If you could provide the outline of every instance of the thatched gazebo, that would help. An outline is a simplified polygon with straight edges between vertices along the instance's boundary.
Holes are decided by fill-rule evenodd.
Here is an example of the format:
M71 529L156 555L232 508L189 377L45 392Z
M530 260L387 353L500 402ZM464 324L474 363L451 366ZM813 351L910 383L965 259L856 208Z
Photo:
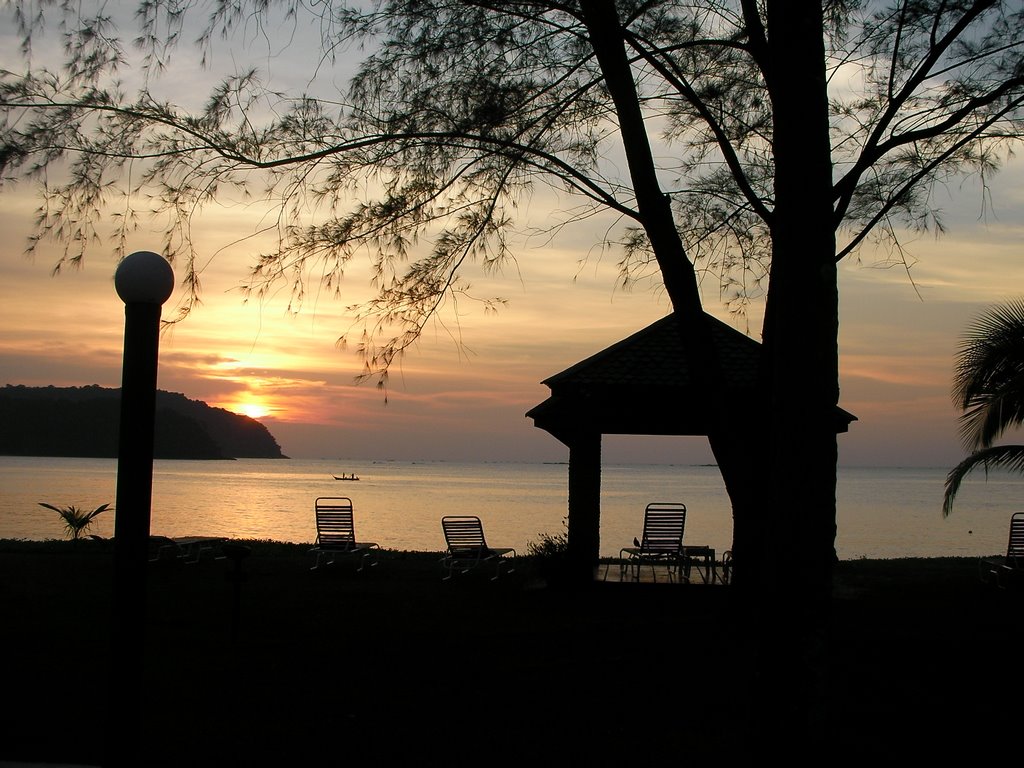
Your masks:
M599 558L600 524L601 439L605 434L704 436L708 434L708 408L697 390L692 372L693 368L684 349L681 321L676 314L671 314L544 381L551 391L550 397L525 414L569 448L568 538L571 562L588 573ZM749 402L757 387L760 343L715 318L706 314L719 360L720 371L726 399L735 402ZM855 417L837 408L836 432L845 432Z

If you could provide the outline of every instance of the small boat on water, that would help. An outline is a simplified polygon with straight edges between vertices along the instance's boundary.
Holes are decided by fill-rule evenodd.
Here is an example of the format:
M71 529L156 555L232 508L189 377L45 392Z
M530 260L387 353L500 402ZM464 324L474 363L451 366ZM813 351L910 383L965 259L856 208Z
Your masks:
M351 474L346 474L339 476L334 474L333 476L335 480L356 481L361 480L358 476L353 473Z

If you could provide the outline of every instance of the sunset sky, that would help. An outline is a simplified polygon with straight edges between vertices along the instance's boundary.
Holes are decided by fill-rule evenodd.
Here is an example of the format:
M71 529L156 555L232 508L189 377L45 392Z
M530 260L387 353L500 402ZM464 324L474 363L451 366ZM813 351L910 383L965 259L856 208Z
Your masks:
M287 312L287 290L263 303L245 303L236 289L257 251L253 242L218 252L203 272L203 305L162 338L159 387L260 418L290 457L327 458L559 461L567 458L566 449L524 415L548 395L540 381L667 314L667 298L654 288L624 292L616 286L616 254L595 250L599 221L568 229L555 240L523 237L517 248L518 263L497 276L470 274L475 293L509 300L497 315L469 303L460 306L457 328L449 315L428 331L392 374L387 397L372 385L353 382L363 365L352 350L337 349L335 341L352 325L344 307L370 296L368 271L348 270L342 300L313 294L297 315ZM840 463L846 465L951 466L962 456L949 394L954 352L965 326L987 304L1024 294L1024 163L1013 161L991 184L991 209L983 214L981 190L970 182L935 196L949 231L941 237L908 235L905 242L916 261L909 276L902 266L883 267L884 255L864 250L859 261L841 264L841 405L859 418L840 439ZM31 260L23 254L36 202L29 186L5 190L0 198L0 384L119 387L124 308L113 289L114 260L104 248L96 248L80 270L49 276L58 250L46 247ZM711 457L701 439L605 438L605 461L704 462ZM198 223L196 239L211 257L224 244L252 231L258 210L210 209ZM759 338L759 306L746 319L729 318L712 277L704 285L705 309ZM551 201L539 194L523 212L524 223L542 223ZM159 250L160 234L136 233L127 250ZM164 309L168 317L181 295L177 290Z

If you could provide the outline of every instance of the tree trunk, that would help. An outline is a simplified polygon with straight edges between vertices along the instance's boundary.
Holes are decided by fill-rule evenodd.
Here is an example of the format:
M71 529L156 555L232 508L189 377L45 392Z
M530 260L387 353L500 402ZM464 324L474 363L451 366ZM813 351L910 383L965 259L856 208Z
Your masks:
M739 403L727 400L715 345L703 310L695 268L686 253L675 223L669 199L660 187L632 70L629 64L617 11L612 0L596 0L581 5L593 48L615 106L639 214L638 220L647 234L675 312L683 318L683 342L695 386L710 415L709 439L729 494L734 516L734 555L739 564L737 584L740 589L749 581L742 573L758 568L763 547L756 546L757 539L763 535L759 497L765 478L762 454L751 450L751 430L758 430L757 422L751 419L759 412L760 403Z
M765 633L771 640L763 649L772 659L766 693L792 692L768 709L782 716L772 731L788 743L811 744L820 730L813 718L820 714L830 622L832 574L835 557L836 420L838 400L838 311L831 159L821 3L817 0L768 0L767 9L769 56L768 76L773 109L773 150L775 161L775 204L771 223L773 253L764 329L764 383L771 396L770 405L768 514L771 520L764 543L768 550L762 604L772 612L761 616L762 627L770 623L783 630Z
M835 531L836 420L838 397L838 301L822 9L820 0L768 0L767 55L764 65L773 104L773 147L776 166L774 209L772 215L773 257L765 319L760 402L734 403L725 400L713 342L705 322L694 271L676 230L668 200L660 189L614 3L609 0L596 0L581 6L594 49L616 108L642 225L647 233L675 310L685 318L684 343L711 413L710 441L728 490L734 511L734 552L742 618L739 627L750 644L754 664L749 670L756 694L751 711L754 742L813 748L826 668Z

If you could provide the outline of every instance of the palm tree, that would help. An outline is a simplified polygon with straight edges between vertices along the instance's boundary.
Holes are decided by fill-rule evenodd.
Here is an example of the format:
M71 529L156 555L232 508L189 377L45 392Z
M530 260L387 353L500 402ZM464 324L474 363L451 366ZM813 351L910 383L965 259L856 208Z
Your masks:
M944 516L951 514L954 499L965 476L978 466L1006 468L1024 473L1024 445L992 445L1006 430L1024 424L1024 300L1018 299L991 306L970 325L958 351L953 393L955 402L963 411L960 420L960 434L968 456L949 472L946 479L943 512Z
M67 506L57 506L39 501L39 505L57 512L63 521L67 535L76 543L90 526L96 516L108 509L109 504L103 504L91 511L71 505Z

